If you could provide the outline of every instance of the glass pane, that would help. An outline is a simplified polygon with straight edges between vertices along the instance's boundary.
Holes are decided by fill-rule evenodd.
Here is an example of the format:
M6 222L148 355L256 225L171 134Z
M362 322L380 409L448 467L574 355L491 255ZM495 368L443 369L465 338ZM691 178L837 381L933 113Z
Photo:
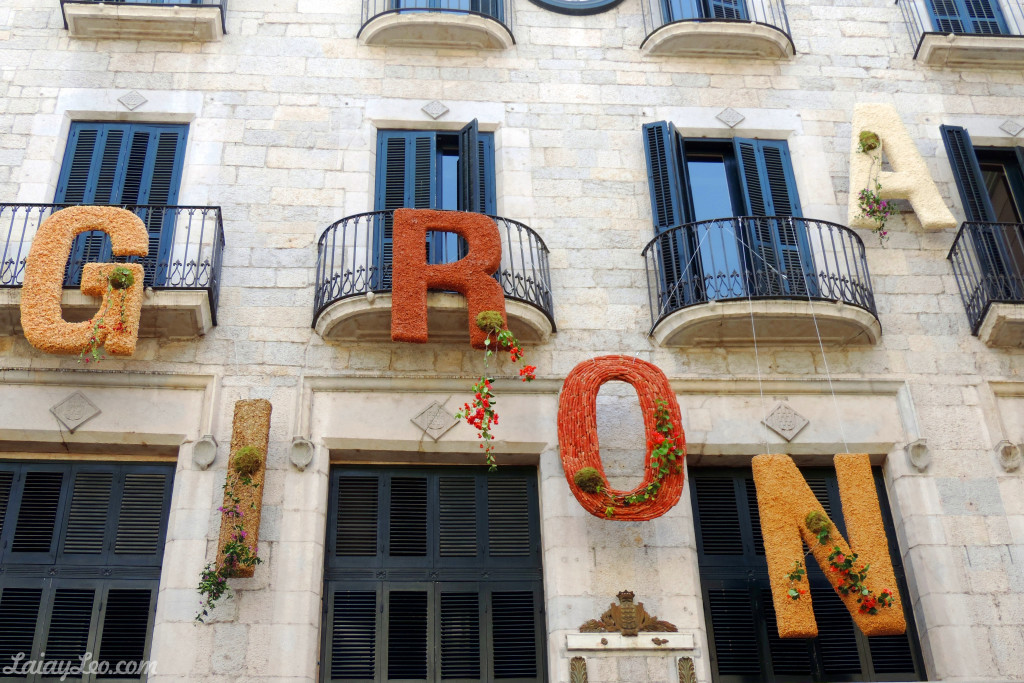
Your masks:
M980 164L984 181L995 211L995 220L998 222L1017 223L1021 222L1020 212L1014 200L1007 176L1005 167L1001 164Z
M736 232L736 223L730 220L699 226L696 232L700 262L707 298L712 299L742 296L745 294L742 277L743 269ZM688 156L687 160L694 217L697 222L720 218L727 218L733 215L733 203L724 156Z

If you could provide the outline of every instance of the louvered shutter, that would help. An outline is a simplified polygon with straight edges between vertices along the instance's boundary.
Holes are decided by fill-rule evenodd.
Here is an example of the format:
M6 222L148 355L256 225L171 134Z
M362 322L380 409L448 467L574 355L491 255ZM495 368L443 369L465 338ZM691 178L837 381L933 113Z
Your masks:
M149 641L151 626L151 616L155 611L155 585L151 588L112 588L108 590L100 619L101 629L99 636L97 661L102 665L104 661L112 672L119 662L140 662L145 659ZM114 678L137 679L139 674L108 677Z
M342 476L337 479L336 489L335 548L335 556L351 556L376 557L380 551L378 544L379 480L376 476Z
M691 487L698 538L698 555L715 681L733 683L751 680L777 681L896 680L916 680L922 671L913 638L912 615L908 615L908 634L899 637L865 638L854 626L849 614L814 561L805 563L820 637L813 639L780 639L778 635L763 549L729 554L724 549L718 554L708 551L729 543L749 549L752 533L761 534L750 470L707 470L696 468L691 471ZM804 472L807 483L841 531L845 533L835 474L830 470L813 470ZM888 532L893 535L884 488L876 475L882 510ZM894 565L901 591L906 591L897 551L894 547Z
M429 132L395 131L379 131L378 143L377 180L375 207L377 211L404 208L434 208L434 179L436 175L436 144L435 135ZM377 291L388 291L391 287L392 239L392 216L389 214L377 220L375 227L374 275L371 279L371 288Z
M423 477L394 477L391 479L388 552L393 557L427 557L427 479Z
M673 310L701 299L702 283L694 274L691 246L685 230L674 230L690 220L686 187L688 183L682 138L673 124L661 121L642 126L652 208L652 217L658 241L656 258L660 267L660 294L659 309Z
M749 215L756 217L765 216L776 217L767 220L755 218L749 221L748 230L750 260L753 272L752 293L770 295L814 296L817 292L813 263L807 239L787 145L785 141L767 141L736 138L734 144L746 209Z
M442 584L439 588L439 636L440 676L441 680L463 679L472 680L479 679L481 674L481 608L479 591L467 591L455 590Z
M458 186L458 210L480 213L485 212L484 201L482 163L478 123L476 118L459 131Z
M968 132L962 127L942 125L940 129L956 184L968 222L978 223L970 233L980 272L981 284L988 300L1005 300L1014 298L1015 279L1010 276L1008 249L1001 229L993 225L986 225L995 221L996 215Z
M1008 31L996 0L926 0L936 31L943 33L997 35L1004 34Z
M78 554L101 555L105 550L114 474L109 471L81 471L74 475L71 500L62 550L64 554ZM162 512L162 508L157 511Z
M746 19L746 15L745 0L707 0L709 18L720 19L730 19L741 20Z
M468 477L440 476L439 481L439 553L442 558L459 557L477 557L478 539L477 529L478 521L475 478Z
M59 588L54 591L45 642L46 661L55 660L61 662L61 668L78 665L89 650L98 606L95 588L89 587L79 588Z
M153 472L129 472L124 475L123 493L120 501L117 526L114 541L114 554L118 556L133 556L158 559L162 550L166 521L166 511L169 505L171 478L169 474Z
M538 675L539 666L537 645L538 637L537 631L539 620L535 593L531 590L494 590L491 595L491 625L493 645L493 676L495 680L510 679L535 679Z
M12 484L13 484L14 472L9 470L0 470L0 543L2 542L6 516L10 499ZM2 551L3 545L0 544L0 556L2 556Z
M0 593L0 661L6 665L15 660L27 660L32 658L36 631L42 605L43 591L39 588L4 585Z
M379 630L377 602L377 590L335 590L329 601L329 613L328 656L329 680L350 681L375 681L377 670L377 634Z
M388 593L387 610L387 680L426 680L430 666L428 659L430 593L425 587L421 590L392 590Z
M495 479L487 479L488 515L488 531L489 553L490 557L529 557L532 553L530 511L527 483L524 479Z
M31 561L52 561L55 542L55 527L62 500L64 473L53 469L29 470L24 473L13 531L13 540L10 547L12 556L9 560L26 562Z

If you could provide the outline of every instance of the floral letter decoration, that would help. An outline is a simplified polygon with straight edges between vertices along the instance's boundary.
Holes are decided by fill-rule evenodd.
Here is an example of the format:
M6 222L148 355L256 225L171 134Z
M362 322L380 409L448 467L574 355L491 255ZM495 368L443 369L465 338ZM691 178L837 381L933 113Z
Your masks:
M906 627L868 456L864 454L839 454L834 457L844 515L850 538L849 544L842 538L788 455L758 455L753 460L753 473L779 636L783 638L808 638L818 636L809 587L804 581L806 574L803 563L805 544L852 615L854 623L868 636L903 634Z
M261 516L271 412L271 403L265 399L239 400L235 403L230 457L224 489L223 503L218 509L222 516L217 560L206 565L201 574L198 590L202 597L200 609L195 618L197 622L204 623L219 599L229 592L228 579L251 577L262 560L258 555L258 538Z
M419 209L399 209L394 212L393 227L393 265L391 338L395 341L422 343L428 342L427 317L427 289L458 291L465 295L468 305L470 340L472 347L486 349L487 332L476 324L477 316L484 311L493 310L505 316L504 292L493 276L501 264L501 239L495 222L483 214ZM427 231L445 231L454 232L465 239L468 247L466 255L454 263L428 264L424 247Z
M84 361L98 360L100 345L113 355L130 356L135 351L142 303L144 271L140 264L88 263L83 265L81 291L86 295L102 297L100 308L92 319L77 323L67 323L62 319L61 302L64 273L75 236L95 229L110 234L112 253L116 256L146 256L148 252L148 235L144 223L130 211L114 207L74 206L55 212L40 225L27 258L21 301L21 320L26 338L32 346L44 352L58 354L79 354Z
M564 472L573 495L588 512L601 518L624 521L651 520L664 514L680 500L684 479L685 440L678 403L664 373L654 365L632 357L620 356L604 356L580 363L568 374L559 397L558 420L559 445ZM596 398L601 385L614 379L630 383L637 392L644 420L646 439L644 479L635 490L627 492L611 489L607 484L599 451L596 418Z

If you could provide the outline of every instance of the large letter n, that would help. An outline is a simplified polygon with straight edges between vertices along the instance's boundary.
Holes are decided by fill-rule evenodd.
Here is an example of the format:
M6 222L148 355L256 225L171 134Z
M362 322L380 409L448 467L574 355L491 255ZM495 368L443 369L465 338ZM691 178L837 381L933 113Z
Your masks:
M501 243L499 231L493 220L482 214L418 209L399 209L394 212L393 229L393 289L391 331L392 340L419 343L428 342L427 315L427 289L457 291L466 296L468 306L470 341L473 347L484 350L487 333L475 324L478 313L488 310L498 311L505 318L504 292L493 276L501 264ZM452 263L428 264L426 258L426 235L428 231L451 231L466 239L468 249L464 257Z

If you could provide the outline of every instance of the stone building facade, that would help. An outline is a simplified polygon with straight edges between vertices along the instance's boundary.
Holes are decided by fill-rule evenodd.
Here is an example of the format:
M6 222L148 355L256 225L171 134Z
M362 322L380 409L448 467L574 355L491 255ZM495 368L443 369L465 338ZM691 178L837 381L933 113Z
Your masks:
M835 452L869 453L882 478L895 555L901 560L916 674L851 673L844 680L1024 680L1024 357L1020 353L1022 161L1024 16L1016 0L999 0L1000 26L952 27L928 7L867 0L682 4L507 0L489 5L417 2L396 13L396 5L299 0L237 0L176 5L0 0L0 295L0 455L15 491L29 470L112 463L115 469L173 464L153 606L144 646L158 681L334 680L325 652L336 645L328 619L329 554L337 550L338 472L369 472L372 477L478 471L482 460L475 431L462 421L435 437L413 420L425 412L438 429L468 400L485 358L468 345L459 294L431 293L431 342L419 346L389 341L390 283L381 270L385 217L349 218L420 201L409 170L421 140L433 156L423 207L473 209L502 217L509 319L539 377L524 385L506 360L495 371L501 421L495 429L499 470L528 473L539 563L537 671L518 680L570 682L572 658L584 657L590 682L685 681L678 662L693 660L697 681L728 680L724 650L743 645L710 636L709 593L694 509L694 472L747 471L758 453L789 453L800 466L828 468ZM35 350L20 332L18 267L49 204L96 201L200 208L147 214L147 226L169 240L143 304L143 327L135 356L89 364ZM562 380L579 364L605 354L635 355L665 372L680 404L687 443L687 484L679 505L652 522L622 522L592 517L573 499L559 457L556 415ZM258 550L264 561L204 625L195 625L198 573L216 554L235 403L265 398L273 407ZM855 106L890 104L918 150L955 227L924 227L912 203L899 201L884 245L869 228L849 229ZM598 398L598 431L610 484L631 489L643 477L643 422L632 388L610 382ZM625 589L680 632L667 646L612 650L570 639ZM108 178L84 161L84 195L76 198L72 164L85 136L164 135L177 135L166 188L158 189L159 149L139 158L126 143ZM770 653L761 605L751 680L834 680L826 653L813 655L814 672L789 676ZM775 229L766 283L752 280L752 234ZM406 152L396 203L384 202L390 150ZM672 168L665 185L682 193L659 224L658 160ZM751 171L742 140L763 166L781 149L785 182ZM480 163L475 197L455 198L468 156ZM147 165L149 195L127 196L134 160ZM780 403L790 428L807 423L789 439L763 425ZM67 288L64 308L90 316L96 302ZM660 153L644 125L662 121L675 126ZM950 161L962 127L978 163ZM0 590L12 590L17 559L5 550ZM754 205L758 177L775 205L772 214ZM479 147L460 147L460 132L475 120ZM804 261L783 278L787 247ZM783 219L708 221L704 218L774 215ZM370 679L384 675L384 642ZM125 189L103 201L103 182ZM487 667L472 680L502 679Z

